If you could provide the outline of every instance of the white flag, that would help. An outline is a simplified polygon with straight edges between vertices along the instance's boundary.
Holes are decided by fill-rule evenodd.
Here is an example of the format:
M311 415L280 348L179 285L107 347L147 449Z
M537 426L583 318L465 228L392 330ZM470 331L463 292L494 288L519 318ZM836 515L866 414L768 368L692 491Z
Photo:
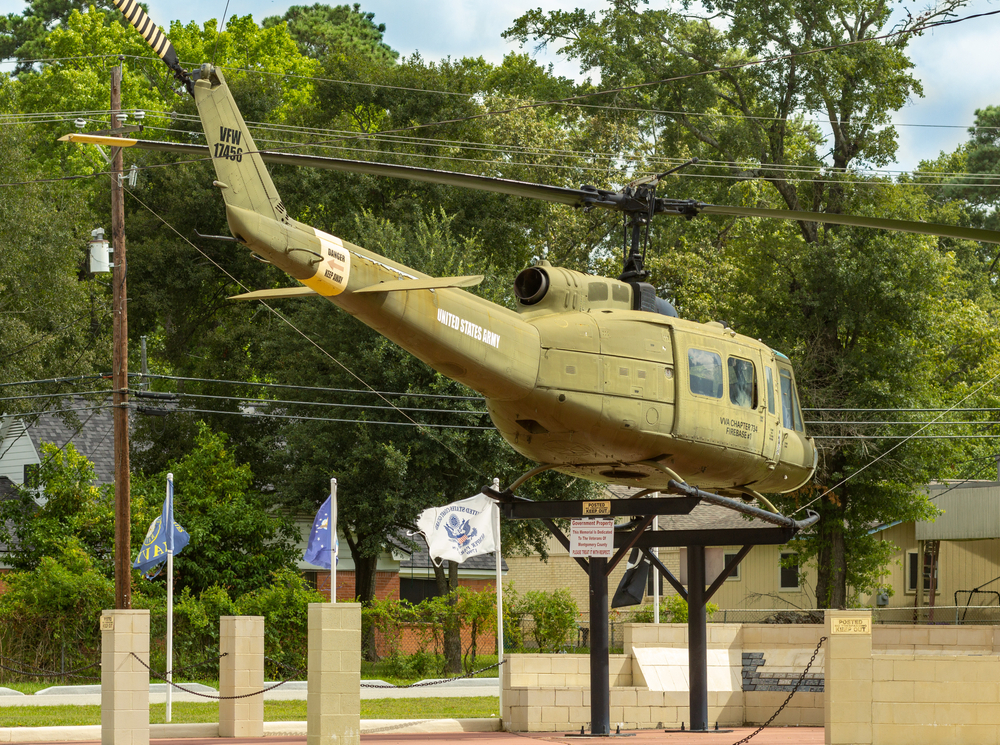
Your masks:
M430 555L438 565L445 559L461 563L469 557L494 552L496 545L494 533L495 516L498 510L496 503L486 495L479 495L441 507L426 509L417 519L417 530L425 535Z

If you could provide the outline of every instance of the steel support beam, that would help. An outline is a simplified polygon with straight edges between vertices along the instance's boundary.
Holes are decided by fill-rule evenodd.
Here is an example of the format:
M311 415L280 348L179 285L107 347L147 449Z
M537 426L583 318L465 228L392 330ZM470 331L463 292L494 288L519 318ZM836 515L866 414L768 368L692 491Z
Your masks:
M706 572L705 546L687 546L688 599L688 638L690 727L691 731L708 731L707 637L707 622L705 602Z
M610 687L609 674L608 581L605 571L607 559L603 557L592 557L589 562L589 596L590 642L591 730L592 735L610 735Z

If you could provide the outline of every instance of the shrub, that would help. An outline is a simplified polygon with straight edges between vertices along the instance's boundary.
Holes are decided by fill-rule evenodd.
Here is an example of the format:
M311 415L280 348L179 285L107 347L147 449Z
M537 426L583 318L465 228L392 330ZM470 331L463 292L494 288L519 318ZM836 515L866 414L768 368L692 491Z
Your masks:
M531 591L526 594L524 601L524 612L532 616L534 622L533 637L539 649L543 651L558 651L562 649L570 632L576 628L576 620L578 616L578 608L569 591L564 588L549 593L542 591Z
M688 619L688 602L679 595L671 595L661 598L660 605L660 617L662 623L686 623ZM654 618L654 609L653 604L645 604L634 612L632 620L638 623L652 623ZM709 621L719 609L717 604L710 602L706 604L706 614Z

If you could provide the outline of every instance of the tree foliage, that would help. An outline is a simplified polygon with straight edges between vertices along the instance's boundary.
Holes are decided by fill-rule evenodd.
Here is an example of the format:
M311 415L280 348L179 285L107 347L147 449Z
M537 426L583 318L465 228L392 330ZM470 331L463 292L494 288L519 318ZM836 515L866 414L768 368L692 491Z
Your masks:
M214 586L222 587L235 598L267 586L274 572L294 567L300 556L297 546L299 535L289 514L275 509L271 500L252 487L252 473L248 465L237 463L227 445L227 437L201 424L195 437L194 450L169 466L174 476L174 518L190 535L190 543L174 561L177 589L189 588L195 595ZM166 482L165 473L139 477L133 483L133 493L140 495L150 504L161 505Z
M374 13L361 11L360 4L333 6L317 3L311 6L292 6L282 15L263 18L262 27L269 28L285 22L291 35L304 55L316 59L323 59L332 54L360 54L370 56L384 63L393 62L398 58L398 54L382 40L386 25L374 23Z
M576 83L541 67L525 54L511 54L496 66L479 59L402 59L384 43L385 27L358 6L297 6L258 25L250 16L230 18L221 34L214 23L169 25L180 59L219 63L259 144L573 186L615 187L695 155L702 161L668 183L672 193L711 202L983 225L995 223L998 107L980 110L967 147L921 165L921 174L889 181L865 170L892 162L897 146L890 116L922 88L906 50L912 31L957 9L964 0L950 0L892 27L891 5L883 0L756 3L716 0L655 9L637 0L610 0L601 12L529 10L504 35L524 43L549 44L602 81ZM147 335L154 370L181 377L246 381L236 385L187 380L169 384L192 409L212 395L217 413L177 414L139 424L139 491L153 505L167 467L178 472L178 519L215 557L185 552L177 566L194 593L217 585L234 594L258 587L290 554L268 554L254 532L272 530L273 545L287 546L275 506L313 512L333 475L342 484L341 519L358 568L358 597L372 598L376 558L424 507L468 496L496 475L505 483L528 468L490 431L452 426L489 427L475 397L328 305L307 300L278 303L278 311L225 300L237 290L287 286L288 278L229 245L192 239L195 233L225 235L226 219L209 164L147 152L129 156L142 169L141 184L127 196L132 336ZM884 233L812 222L703 219L657 224L648 259L660 291L693 321L723 320L792 357L805 407L883 410L938 407L966 396L997 370L995 251L968 242ZM535 257L585 271L615 274L622 233L619 218L445 186L280 167L273 174L290 215L433 274L487 274L477 293L509 305L512 277ZM2 112L52 112L55 123L0 128L0 180L11 184L64 175L92 177L106 169L97 151L53 144L70 127L62 112L84 112L89 128L103 128L109 58L90 58L90 49L125 55L124 107L147 110L146 127L157 136L200 142L195 110L139 35L105 6L86 7L75 0L33 0L24 12L0 18L0 53L21 60L16 77L0 83ZM0 188L0 382L88 371L107 364L107 287L77 280L85 237L108 213L104 178ZM812 431L824 435L817 482L778 503L788 512L818 508L823 520L800 547L818 566L820 604L837 606L878 585L887 555L868 533L872 525L933 515L918 486L981 453L973 444L930 439L898 444L889 431L839 423L832 413L816 413ZM51 526L46 550L64 551L77 533L101 572L100 536L86 534L80 523L107 498L95 491L92 506ZM590 487L548 473L525 487L537 496L582 496ZM541 547L540 533L505 524L505 546ZM454 589L456 573L442 566L437 575L444 591ZM585 93L584 106L543 104ZM246 417L249 407L298 420ZM260 388L279 381L297 390Z

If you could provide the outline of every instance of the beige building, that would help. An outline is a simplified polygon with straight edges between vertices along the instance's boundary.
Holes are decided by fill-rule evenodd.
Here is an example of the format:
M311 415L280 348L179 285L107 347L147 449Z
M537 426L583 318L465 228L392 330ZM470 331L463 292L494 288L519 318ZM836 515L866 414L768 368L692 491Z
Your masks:
M714 621L753 622L767 615L760 610L790 610L815 608L815 569L790 565L796 554L795 541L783 546L761 545L753 547L734 573L710 600L720 607ZM585 618L589 604L588 576L554 537L548 543L548 560L543 562L538 554L507 558L509 570L504 579L505 587L512 585L520 595L532 590L568 589ZM694 530L717 529L721 531L764 525L746 519L732 510L702 503L688 515L660 516L660 529ZM741 549L740 544L706 548L706 575L710 584L721 573L726 562ZM686 548L660 548L659 559L682 584L687 585ZM622 560L609 577L609 601L626 570L626 561ZM652 603L654 573L651 569L644 604ZM661 579L661 596L678 594L666 579ZM622 616L629 615L640 606L620 608ZM612 611L611 623L616 622L616 614Z
M890 569L884 579L888 597L866 597L861 600L877 608L876 617L892 622L912 622L915 618L942 622L991 623L1000 619L1000 482L977 481L937 484L927 487L929 498L943 512L932 522L909 522L877 527L875 534L882 540L889 541L897 547ZM930 605L940 609L931 615Z

